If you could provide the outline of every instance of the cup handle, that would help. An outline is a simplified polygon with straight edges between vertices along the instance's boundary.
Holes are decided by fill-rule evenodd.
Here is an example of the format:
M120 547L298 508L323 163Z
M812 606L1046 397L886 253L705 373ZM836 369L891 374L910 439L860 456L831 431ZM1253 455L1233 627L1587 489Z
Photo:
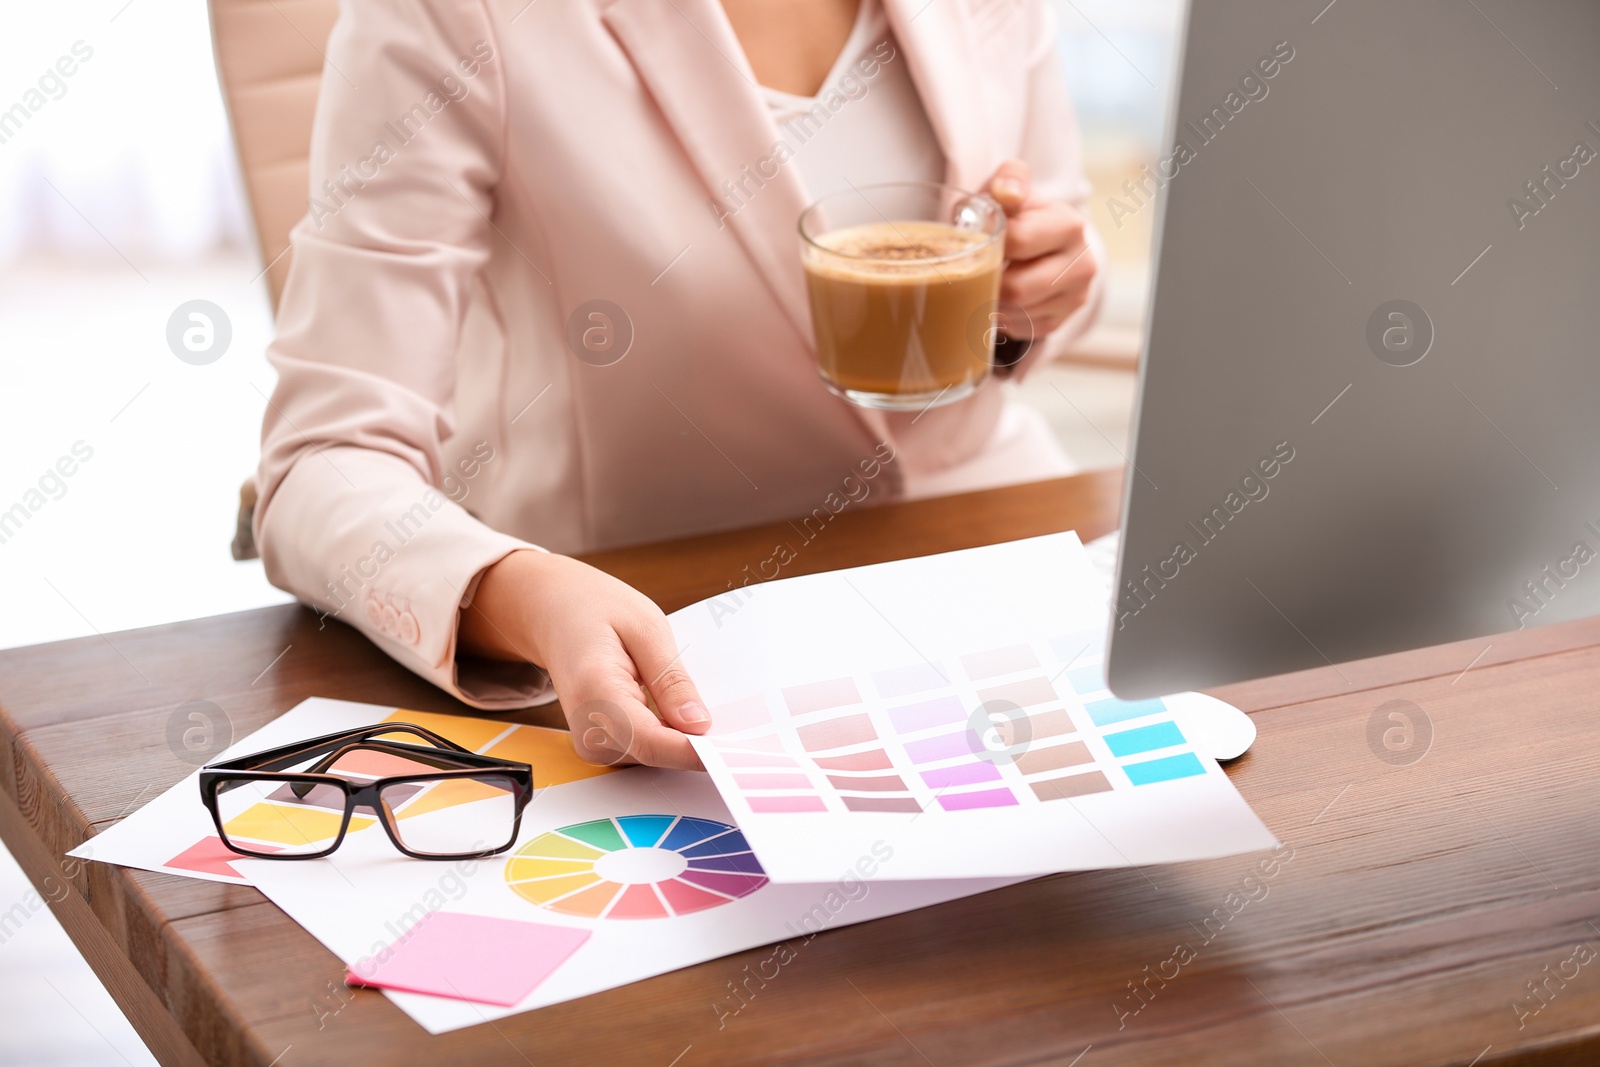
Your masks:
M1030 338L1015 339L1002 332L996 339L994 348L992 364L995 372L1003 376L1011 371L1026 356L1033 342Z

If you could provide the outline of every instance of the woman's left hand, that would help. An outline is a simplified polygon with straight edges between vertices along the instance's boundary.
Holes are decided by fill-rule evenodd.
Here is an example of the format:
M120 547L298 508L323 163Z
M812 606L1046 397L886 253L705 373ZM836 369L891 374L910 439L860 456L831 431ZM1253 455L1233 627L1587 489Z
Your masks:
M1100 265L1087 242L1087 224L1084 215L1066 201L1033 199L1029 166L1019 159L1004 160L984 188L1002 206L1007 216L1005 251L1007 262L1000 285L1000 301L1016 305L1027 315L1032 325L1007 323L1007 333L1014 337L1040 338L1056 329L1087 302Z

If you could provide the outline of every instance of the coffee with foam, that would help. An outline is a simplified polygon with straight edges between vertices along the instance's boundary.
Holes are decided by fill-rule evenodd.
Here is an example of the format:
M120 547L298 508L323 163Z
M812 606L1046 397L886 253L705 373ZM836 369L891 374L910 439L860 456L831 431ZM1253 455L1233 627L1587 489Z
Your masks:
M992 356L989 331L982 331L984 344L972 344L968 325L986 308L996 306L1002 262L1002 242L993 235L934 221L882 221L833 230L816 237L804 260L821 374L830 385L850 398L881 397L911 401L969 387L987 374Z

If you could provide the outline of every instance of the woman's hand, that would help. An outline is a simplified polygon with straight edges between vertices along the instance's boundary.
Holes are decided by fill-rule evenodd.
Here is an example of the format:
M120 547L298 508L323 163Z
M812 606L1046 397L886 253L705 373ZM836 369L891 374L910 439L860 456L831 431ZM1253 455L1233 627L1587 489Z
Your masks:
M1024 338L1042 337L1058 328L1067 318L1086 303L1099 266L1086 240L1086 219L1077 209L1065 202L1032 198L1029 166L1021 160L1009 159L1001 164L984 188L1002 207L1008 216L1005 252L1008 261L1001 279L1000 299L1021 308L1031 322L1031 333L1024 324L1009 324Z
M658 605L620 580L569 557L530 550L514 551L483 572L474 600L461 619L460 644L468 653L537 664L549 672L566 714L577 752L585 759L604 764L631 762L681 769L703 769L684 733L703 733L710 725L709 714L680 661L673 634ZM646 704L653 700L660 718Z

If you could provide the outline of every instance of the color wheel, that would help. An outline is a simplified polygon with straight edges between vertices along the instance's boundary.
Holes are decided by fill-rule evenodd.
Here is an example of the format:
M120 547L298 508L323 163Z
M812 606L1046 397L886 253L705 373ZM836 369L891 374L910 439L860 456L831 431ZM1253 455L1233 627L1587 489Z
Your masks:
M610 919L653 919L689 914L725 904L754 892L769 881L739 830L719 821L671 815L639 814L573 824L536 836L517 849L507 862L504 877L512 890L535 905L568 915Z

